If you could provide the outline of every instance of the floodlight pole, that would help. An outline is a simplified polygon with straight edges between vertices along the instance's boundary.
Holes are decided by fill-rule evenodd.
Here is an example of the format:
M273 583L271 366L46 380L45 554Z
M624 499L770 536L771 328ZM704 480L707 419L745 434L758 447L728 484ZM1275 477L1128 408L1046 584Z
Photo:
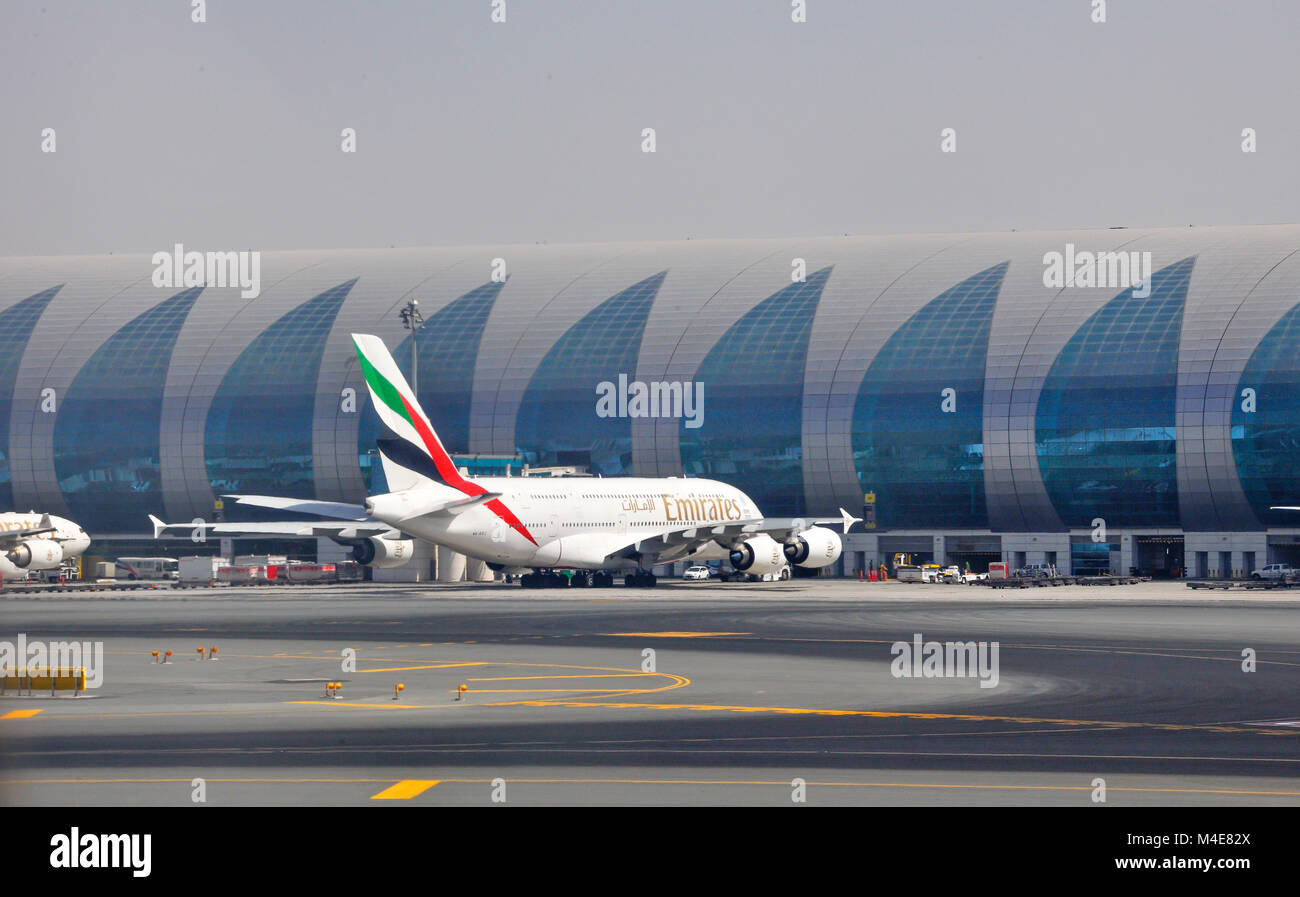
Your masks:
M412 362L412 369L411 386L414 397L418 400L418 344L417 333L424 327L424 320L420 312L418 300L412 297L400 313L401 320L404 328L412 332L411 342Z

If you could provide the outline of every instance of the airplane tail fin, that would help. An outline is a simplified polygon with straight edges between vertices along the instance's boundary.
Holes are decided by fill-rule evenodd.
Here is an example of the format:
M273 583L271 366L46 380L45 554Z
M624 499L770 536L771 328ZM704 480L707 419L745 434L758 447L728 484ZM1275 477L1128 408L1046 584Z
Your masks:
M400 491L397 484L411 479L412 472L438 482L461 489L465 482L416 399L414 393L381 339L369 334L352 334L363 375L377 412L386 427L408 446L405 450L397 448L394 440L380 440L389 443L389 451L381 450L385 474L389 479L390 490ZM405 472L391 469L395 461ZM399 482L392 480L395 473Z

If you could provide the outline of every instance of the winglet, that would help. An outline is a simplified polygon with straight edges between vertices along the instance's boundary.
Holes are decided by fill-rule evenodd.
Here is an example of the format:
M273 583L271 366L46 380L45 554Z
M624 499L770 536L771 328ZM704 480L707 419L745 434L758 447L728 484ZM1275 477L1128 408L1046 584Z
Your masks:
M153 536L154 539L159 539L167 527L167 524L154 515L150 514L148 516L153 526L154 535Z
M847 535L853 524L859 522L863 519L861 518L853 516L842 507L839 508L842 517L843 525L843 533Z

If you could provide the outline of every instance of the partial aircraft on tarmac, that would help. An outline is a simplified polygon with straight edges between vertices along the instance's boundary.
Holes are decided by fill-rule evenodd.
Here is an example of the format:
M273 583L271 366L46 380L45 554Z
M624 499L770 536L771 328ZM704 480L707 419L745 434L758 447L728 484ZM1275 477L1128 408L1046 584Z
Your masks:
M29 572L59 569L64 560L79 557L88 547L91 540L87 533L76 523L60 517L30 512L0 514L0 575L6 579L23 577Z
M363 505L246 495L231 496L240 504L335 518L326 522L201 525L210 534L327 537L353 546L353 558L366 565L395 566L410 557L415 537L487 562L495 570L520 574L524 587L613 585L615 573L622 573L628 586L654 586L653 567L678 561L727 559L737 571L759 575L779 573L788 564L817 569L834 563L842 554L841 536L823 524L841 524L845 533L859 520L840 508L840 517L817 519L763 517L747 494L723 482L701 478L469 477L458 470L381 339L372 335L352 334L361 368L379 417L395 437L377 441L390 492L368 497ZM156 538L169 531L190 531L198 525L169 525L152 516Z

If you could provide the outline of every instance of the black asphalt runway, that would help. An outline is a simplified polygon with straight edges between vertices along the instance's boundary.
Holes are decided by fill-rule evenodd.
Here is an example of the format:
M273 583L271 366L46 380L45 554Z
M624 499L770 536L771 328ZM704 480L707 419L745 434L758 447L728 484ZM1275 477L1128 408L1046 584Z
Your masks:
M1300 800L1300 602L1284 595L1195 595L1175 584L1041 590L1000 595L980 588L799 581L748 585L666 583L661 588L534 592L506 586L371 586L164 591L88 599L11 597L0 600L0 639L102 641L104 682L85 697L0 696L0 803L8 805L251 805L426 804L726 805L835 804L872 805L1089 805L1103 798L1110 805L1297 805ZM923 677L895 676L893 643L966 642L997 644L996 674ZM217 646L219 660L197 660L199 647ZM342 682L339 697L325 697L328 682Z

